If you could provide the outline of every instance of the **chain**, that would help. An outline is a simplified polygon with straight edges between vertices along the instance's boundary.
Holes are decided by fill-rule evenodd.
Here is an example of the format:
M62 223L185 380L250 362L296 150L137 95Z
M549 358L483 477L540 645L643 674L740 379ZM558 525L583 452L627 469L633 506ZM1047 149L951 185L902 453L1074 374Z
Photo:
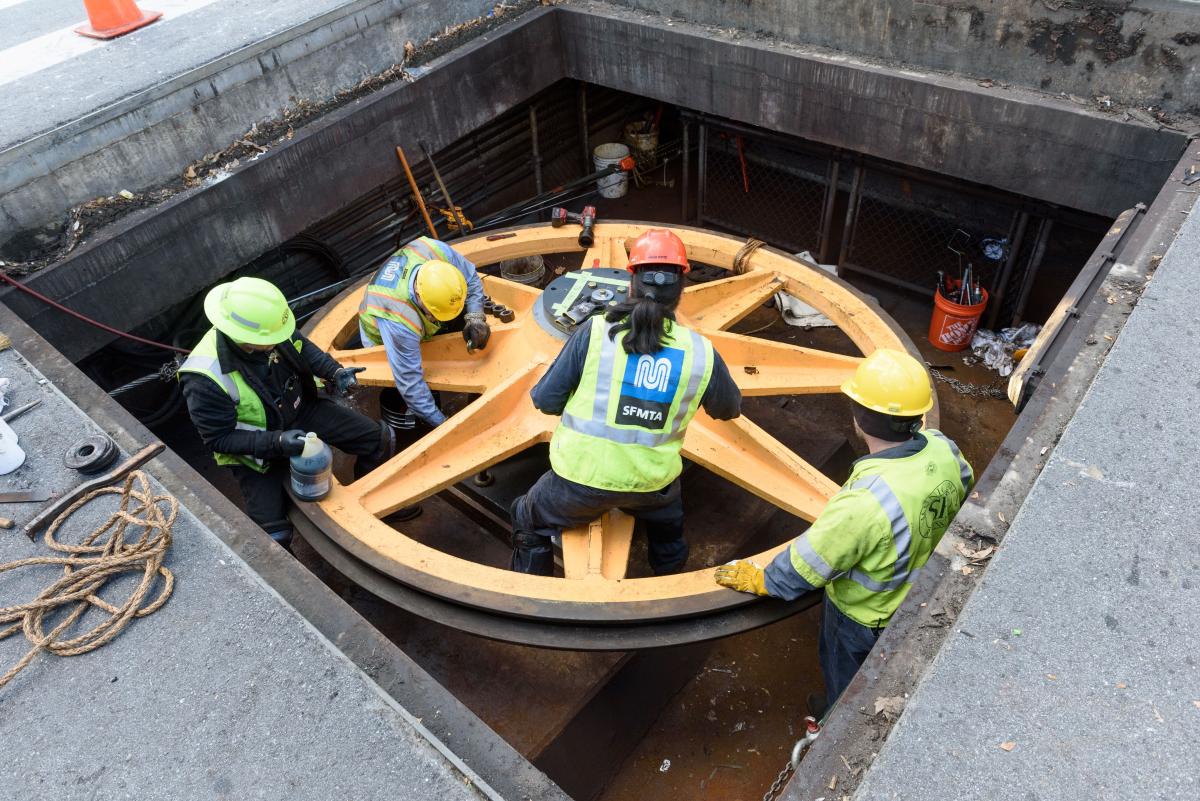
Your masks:
M1003 379L997 379L987 386L960 381L955 378L947 376L936 369L931 368L930 372L934 378L947 384L959 394L998 399L1007 399L1007 393L1003 386Z
M777 797L784 787L794 771L794 767L790 759L780 772L766 793L762 796L762 801L773 801Z

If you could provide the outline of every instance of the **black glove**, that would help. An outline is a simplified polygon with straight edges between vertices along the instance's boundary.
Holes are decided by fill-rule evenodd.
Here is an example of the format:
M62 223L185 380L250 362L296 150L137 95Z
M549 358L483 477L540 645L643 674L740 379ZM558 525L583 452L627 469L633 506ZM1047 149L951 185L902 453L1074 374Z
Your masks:
M333 380L335 383L335 388L338 395L346 395L349 389L359 385L355 374L366 371L366 367L340 367L333 375Z
M301 454L305 444L306 432L299 430L289 430L285 431L277 432L277 446L280 452L286 456L296 456Z
M490 330L484 314L479 312L475 312L464 315L463 337L469 352L476 350L483 350L486 346L490 337Z

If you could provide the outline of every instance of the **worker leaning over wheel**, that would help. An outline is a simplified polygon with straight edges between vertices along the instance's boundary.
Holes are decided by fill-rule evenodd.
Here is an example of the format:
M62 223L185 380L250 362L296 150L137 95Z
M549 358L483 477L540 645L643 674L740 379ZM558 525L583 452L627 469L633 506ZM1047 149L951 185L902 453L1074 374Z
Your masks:
M443 329L445 324L462 316L462 334L469 351L486 348L490 334L483 308L483 287L474 265L445 242L421 236L399 250L382 265L367 285L359 311L360 337L364 346L384 345L396 386L410 410L431 427L439 425L446 420L424 378L420 345Z
M829 706L840 696L893 616L963 502L973 482L973 471L954 442L937 430L921 430L922 417L934 404L929 378L922 364L905 352L883 349L869 355L840 389L853 400L855 429L865 442L870 454L856 461L845 485L832 497L813 525L765 568L742 559L717 568L716 582L736 590L790 600L824 586L825 602L818 652Z
M391 428L317 394L320 379L341 395L357 384L355 374L365 368L345 368L295 330L295 320L280 289L263 279L244 277L214 287L205 297L204 310L213 327L202 337L178 372L191 420L219 464L231 467L242 491L247 514L280 544L289 546L293 529L287 518L284 482L289 474L286 459L303 451L305 432L312 431L330 445L358 457L355 467L356 477L391 457L395 443Z
M552 538L566 528L584 524L617 507L645 523L651 568L658 576L682 571L689 551L683 535L683 512L679 478L682 467L680 448L687 426L700 405L715 419L733 419L740 414L741 393L708 339L676 322L674 316L689 266L683 242L672 232L659 229L644 233L632 244L628 269L633 273L629 299L610 310L604 320L593 318L579 326L530 396L540 411L562 417L550 443L551 468L512 507L514 550L510 566L516 571L542 575L553 574Z

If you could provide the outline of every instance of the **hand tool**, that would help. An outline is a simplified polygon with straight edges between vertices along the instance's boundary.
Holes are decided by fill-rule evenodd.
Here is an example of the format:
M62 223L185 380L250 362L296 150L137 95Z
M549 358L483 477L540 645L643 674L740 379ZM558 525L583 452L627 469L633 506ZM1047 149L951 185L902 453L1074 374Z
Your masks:
M578 238L578 243L583 247L588 248L592 246L594 242L593 230L596 220L596 207L588 205L584 207L581 213L571 213L566 208L560 207L552 209L551 222L554 228L560 227L570 222L575 222L581 224L582 230Z
M460 236L468 230L460 208L455 205L449 194L441 175L436 166L429 148L424 142L420 142L420 146L428 161L437 183L448 208L451 210L458 221L459 232Z
M42 502L47 501L50 497L50 493L44 491L32 490L25 490L23 491L16 491L0 492L0 503L19 503Z
M24 405L16 408L4 414L2 418L6 423L13 420L40 404L43 400L39 398Z
M32 541L36 533L50 523L56 516L86 493L120 480L162 451L165 446L160 442L154 442L139 451L112 471L83 483L63 496L46 508L25 526L24 531Z
M414 200L417 204L421 214L430 231L431 236L436 239L438 234L429 215L425 204L403 150L401 146L396 146L396 153L401 163L409 184Z

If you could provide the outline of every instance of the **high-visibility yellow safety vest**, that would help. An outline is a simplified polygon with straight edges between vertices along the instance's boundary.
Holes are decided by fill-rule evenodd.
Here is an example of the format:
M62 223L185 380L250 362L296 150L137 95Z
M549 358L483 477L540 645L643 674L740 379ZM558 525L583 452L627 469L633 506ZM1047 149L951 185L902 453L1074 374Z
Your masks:
M875 629L886 625L903 600L966 497L974 480L973 472L955 443L939 431L925 428L919 435L926 442L918 452L901 458L865 458L858 460L842 490L832 498L810 529L790 545L790 565L811 585L826 588L827 600L856 622Z
M678 476L682 469L680 450L686 427L696 412L711 377L714 358L712 344L703 335L668 321L664 347L652 355L627 354L622 345L627 330L609 338L612 325L598 318L592 321L588 349L580 382L569 399L550 445L550 460L555 473L577 483L604 490L645 492L661 490Z
M237 429L266 431L266 412L262 400L246 382L239 371L221 373L217 347L217 331L211 328L202 338L179 369L179 373L190 372L206 376L212 380L230 396L236 407ZM264 473L269 467L264 461L249 455L214 453L215 461L222 466L242 465ZM303 343L298 340L291 340L298 354L302 351Z
M435 335L441 328L441 322L421 312L413 296L412 279L417 268L429 260L450 260L452 254L447 253L449 246L428 237L419 237L395 253L375 274L366 288L359 310L359 322L370 344L381 345L382 340L376 320L383 319L404 325L424 341Z

